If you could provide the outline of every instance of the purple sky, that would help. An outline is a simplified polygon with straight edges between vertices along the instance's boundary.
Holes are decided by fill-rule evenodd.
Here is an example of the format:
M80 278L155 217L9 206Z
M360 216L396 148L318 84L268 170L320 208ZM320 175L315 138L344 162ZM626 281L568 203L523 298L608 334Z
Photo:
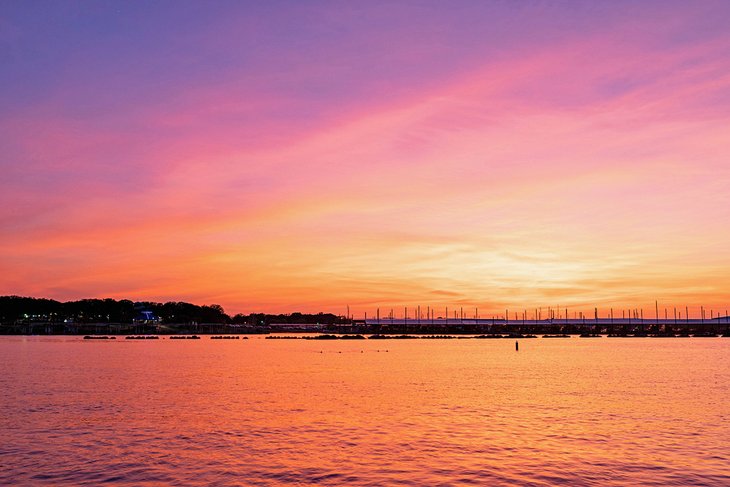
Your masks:
M730 292L720 280L730 269L729 201L730 163L730 2L365 2L68 2L0 1L0 269L0 293L70 299L95 296L222 303L228 311L331 309L349 304L359 312L381 306L465 304L491 309L539 304L647 306L655 301L725 306Z

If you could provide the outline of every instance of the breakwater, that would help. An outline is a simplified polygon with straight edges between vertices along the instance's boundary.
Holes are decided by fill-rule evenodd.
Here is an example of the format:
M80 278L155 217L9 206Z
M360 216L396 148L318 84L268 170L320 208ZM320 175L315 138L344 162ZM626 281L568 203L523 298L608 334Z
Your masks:
M555 337L568 335L595 336L599 335L618 336L662 336L669 337L730 335L730 317L720 317L713 319L603 319L518 320L490 319L440 319L428 320L406 319L356 320L343 324L315 325L270 325L258 326L223 324L136 324L102 323L76 324L40 322L0 324L0 335L128 335L132 336L153 335L213 335L223 338L234 335L294 333L311 333L349 335L498 335L544 335Z

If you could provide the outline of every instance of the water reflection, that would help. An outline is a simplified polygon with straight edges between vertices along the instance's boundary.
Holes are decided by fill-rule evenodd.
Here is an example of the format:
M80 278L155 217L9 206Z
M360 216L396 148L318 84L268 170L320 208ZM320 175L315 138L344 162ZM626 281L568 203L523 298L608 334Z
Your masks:
M727 398L730 381L730 339L538 339L521 342L517 353L511 340L394 340L386 341L236 340L83 341L80 337L0 338L1 404L0 483L90 485L108 482L121 484L268 485L315 483L326 485L465 484L512 485L516 483L620 485L642 483L724 485L730 483Z

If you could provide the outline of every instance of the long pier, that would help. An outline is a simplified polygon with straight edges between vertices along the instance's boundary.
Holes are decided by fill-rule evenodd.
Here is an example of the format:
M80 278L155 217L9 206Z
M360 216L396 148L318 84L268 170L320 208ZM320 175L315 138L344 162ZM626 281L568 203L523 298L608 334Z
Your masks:
M119 335L142 334L263 334L289 332L301 333L311 332L353 334L517 334L572 334L622 336L711 336L719 335L730 336L730 316L721 316L708 319L694 318L687 319L625 318L598 317L594 318L529 319L481 318L390 318L354 319L338 324L275 324L256 326L215 323L203 324L182 324L178 325L101 323L70 324L41 322L23 323L8 323L0 325L0 334L27 335Z
M505 325L510 326L533 325L581 325L600 326L625 324L630 325L674 325L678 326L686 325L694 326L706 324L730 324L730 316L710 319L686 318L679 319L629 318L602 318L536 319L475 318L439 318L433 319L421 318L376 318L354 321L372 325L398 324L405 325L440 325L444 326L455 325Z
M448 318L421 319L415 318L378 318L353 321L351 328L365 332L420 333L525 333L552 334L604 334L620 336L625 335L637 336L648 335L677 336L695 335L730 334L730 315L710 319L692 318L688 319L624 318L597 318L539 319L471 318ZM342 331L346 331L344 326L340 326Z

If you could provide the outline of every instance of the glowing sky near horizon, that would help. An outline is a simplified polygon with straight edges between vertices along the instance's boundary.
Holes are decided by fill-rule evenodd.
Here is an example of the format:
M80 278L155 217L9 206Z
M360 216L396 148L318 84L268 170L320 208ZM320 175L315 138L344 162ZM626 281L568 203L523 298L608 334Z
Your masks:
M477 306L485 313L525 306L637 306L703 304L720 309L730 303L730 10L730 2L285 2L69 2L1 1L0 20L0 293L68 299L106 297L222 304L227 312L294 311L373 312L376 307L431 306Z

